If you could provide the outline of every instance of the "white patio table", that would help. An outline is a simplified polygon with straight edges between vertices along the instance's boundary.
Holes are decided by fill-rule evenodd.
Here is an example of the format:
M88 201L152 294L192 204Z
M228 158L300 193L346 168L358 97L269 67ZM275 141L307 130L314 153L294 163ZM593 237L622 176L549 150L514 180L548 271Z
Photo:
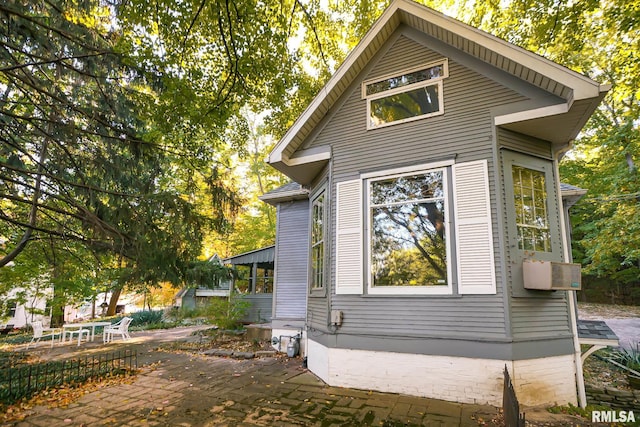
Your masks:
M90 340L93 341L95 337L95 328L101 326L107 326L111 325L111 322L103 321L96 321L94 322L72 323L62 325L63 330L61 335L61 342L64 343L65 341L66 333L72 331L78 331L85 328L91 328ZM78 332L78 346L81 343L82 333Z

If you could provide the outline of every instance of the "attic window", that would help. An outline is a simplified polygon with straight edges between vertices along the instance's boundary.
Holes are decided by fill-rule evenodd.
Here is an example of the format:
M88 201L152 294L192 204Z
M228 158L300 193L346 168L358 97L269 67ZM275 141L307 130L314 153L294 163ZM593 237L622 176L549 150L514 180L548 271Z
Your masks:
M381 78L363 82L363 98L367 99L368 122L367 127L371 129L443 114L444 110L443 105L442 82L444 78L448 77L448 63L446 59L436 63L432 63Z

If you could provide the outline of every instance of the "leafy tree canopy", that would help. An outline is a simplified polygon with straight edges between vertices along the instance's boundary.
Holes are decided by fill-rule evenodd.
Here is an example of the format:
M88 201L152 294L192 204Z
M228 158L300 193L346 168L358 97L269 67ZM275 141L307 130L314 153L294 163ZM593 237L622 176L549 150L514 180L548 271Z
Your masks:
M263 169L260 161L296 119L389 2L385 1L343 1L167 0L145 1L7 0L0 7L0 265L13 261L31 243L62 250L79 243L102 265L126 267L126 280L150 283L164 280L183 281L190 262L202 253L202 239L224 241L230 253L252 249L244 237L250 229L261 243L270 243L274 212L253 205L240 211L242 202L285 182L281 176ZM613 86L609 94L562 165L563 180L590 190L588 196L576 208L576 257L587 266L585 272L636 284L640 265L638 218L638 104L640 3L636 0L585 1L527 0L488 2L473 0L423 0L425 4ZM240 212L236 235L230 235L233 215ZM262 124L252 123L255 112L262 114ZM246 171L232 176L239 163Z

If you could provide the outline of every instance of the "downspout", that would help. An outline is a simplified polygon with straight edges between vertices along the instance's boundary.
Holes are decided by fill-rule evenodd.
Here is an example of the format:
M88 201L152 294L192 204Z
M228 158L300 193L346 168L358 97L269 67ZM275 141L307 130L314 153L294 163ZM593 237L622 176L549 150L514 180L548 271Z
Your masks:
M584 380L580 346L577 327L577 300L575 291L567 291L567 296L569 300L569 310L574 346L574 357L576 369L576 380L578 395L578 403L581 408L585 408L587 403L586 400L586 394ZM564 204L561 196L559 168L559 160L565 152L560 150L554 157L554 172L556 176L556 190L561 211L560 219L561 235L563 246L563 253L564 261L568 263L571 258L569 251L569 245L567 233L567 226L565 222L564 208Z

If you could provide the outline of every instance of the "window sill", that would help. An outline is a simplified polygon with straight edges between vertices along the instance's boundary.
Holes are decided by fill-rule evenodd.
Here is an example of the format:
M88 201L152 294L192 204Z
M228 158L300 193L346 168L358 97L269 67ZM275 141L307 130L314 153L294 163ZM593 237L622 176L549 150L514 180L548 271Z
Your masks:
M404 293L389 293L387 294L364 294L359 296L366 298L376 298L374 299L383 298L409 298L413 299L417 298L426 299L460 299L464 296L456 293L454 294L448 293L450 294L420 294L412 293L414 294Z
M386 287L368 287L367 294L371 295L382 296L396 295L403 296L443 296L452 295L453 291L451 286L426 287L396 286L388 286Z
M325 298L327 294L326 289L327 288L321 288L323 289L318 289L310 290L308 294L309 297L312 298Z

